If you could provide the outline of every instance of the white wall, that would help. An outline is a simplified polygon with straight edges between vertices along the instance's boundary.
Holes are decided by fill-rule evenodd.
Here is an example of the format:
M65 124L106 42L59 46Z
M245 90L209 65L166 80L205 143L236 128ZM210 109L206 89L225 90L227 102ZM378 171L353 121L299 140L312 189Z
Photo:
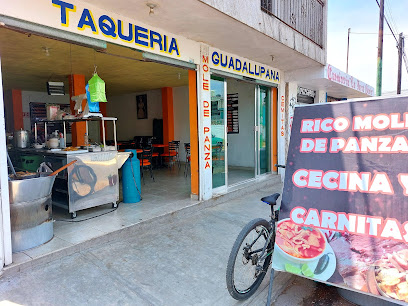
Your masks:
M327 17L328 9L327 0L323 0L325 4L323 10L323 25L321 28L323 32L323 49L301 34L275 17L267 14L260 9L260 1L236 0L226 0L222 1L212 0L199 0L210 6L262 33L298 52L307 56L322 64L326 64L327 48ZM284 56L286 54L278 54Z
M162 119L162 100L161 89L155 89L155 90L115 96L108 96L107 115L113 117L117 117L117 140L131 140L135 136L153 136L153 119ZM147 94L148 119L137 119L136 100L136 95ZM108 139L113 139L113 129L109 127L108 130Z
M254 150L255 146L254 134L255 118L255 85L230 79L227 79L227 91L229 94L238 93L238 103L239 125L239 134L228 134L228 166L255 167L255 154Z
M189 90L188 86L184 86L180 87L173 87L173 101L174 123L174 140L180 140L180 146L179 155L181 160L185 162L185 156L184 143L190 143L189 113Z

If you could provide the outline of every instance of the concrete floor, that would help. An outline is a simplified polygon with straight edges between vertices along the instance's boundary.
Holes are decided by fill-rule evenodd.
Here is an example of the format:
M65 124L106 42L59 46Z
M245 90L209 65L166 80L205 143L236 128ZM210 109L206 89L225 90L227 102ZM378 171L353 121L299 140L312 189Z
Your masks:
M234 198L215 206L200 209L188 215L181 215L177 212L173 213L167 218L156 218L154 222L133 232L124 232L122 236L116 236L102 244L91 246L87 245L73 253L57 259L52 258L35 267L27 267L12 275L5 275L0 283L0 302L7 301L24 305L168 305L265 305L269 278L269 272L257 293L244 303L233 300L226 291L225 276L226 263L233 243L240 230L249 220L259 217L267 218L271 208L259 200L262 196L281 191L281 185L275 176L260 190L244 189L236 193ZM82 240L93 227L100 232L146 216L149 211L158 209L158 204L153 200L147 204L147 200L134 205L123 205L114 213L78 224L57 225L56 232L62 232L63 227L72 228L72 240L80 234L73 228L78 225L83 233ZM293 280L288 273L279 273L274 283L274 298ZM128 220L122 209L128 213Z
M190 199L190 175L184 177L184 164L179 170L175 165L172 169L166 168L154 170L155 181L151 180L149 173L145 171L145 183L141 185L142 201L131 204L121 203L115 211L110 204L104 205L76 212L78 217L73 220L67 210L53 206L54 236L52 240L40 246L17 253L13 253L13 263L4 269L9 273L22 270L46 261L48 257L55 258L74 253L92 243L99 244L114 238L104 237L113 233L120 235L121 231L129 230L133 226L151 222L163 216L187 209L199 204L198 200ZM272 176L276 180L278 176ZM237 177L241 174L237 173Z

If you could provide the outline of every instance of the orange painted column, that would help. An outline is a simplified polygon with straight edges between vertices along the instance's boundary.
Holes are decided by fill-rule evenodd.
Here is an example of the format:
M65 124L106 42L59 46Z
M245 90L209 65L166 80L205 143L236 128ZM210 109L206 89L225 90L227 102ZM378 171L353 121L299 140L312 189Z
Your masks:
M24 129L23 116L22 95L22 91L19 89L12 89L11 94L12 92L12 102L13 122L13 126L15 131L22 129Z
M169 142L174 140L174 124L173 101L173 92L171 87L166 87L162 88L162 103L163 125L163 143L166 144Z
M198 122L197 99L197 75L195 70L188 70L189 82L189 110L190 132L190 152L191 160L190 158L191 180L191 194L198 196L199 192L199 174L198 141Z
M278 163L278 117L277 119L278 114L277 113L278 107L277 102L278 104L278 89L276 88L272 88L271 93L271 106L272 110L271 114L272 118L272 171L277 173L278 169L278 168L274 165Z
M87 93L85 88L86 84L84 75L79 75L75 74L70 76L69 81L70 93L70 97L75 96ZM84 145L84 136L86 132L86 122L77 122L73 124L71 129L72 133L72 146L79 146ZM72 114L75 114L74 105L75 107L75 101L70 100L70 106ZM86 100L83 100L82 105L83 110L86 104Z

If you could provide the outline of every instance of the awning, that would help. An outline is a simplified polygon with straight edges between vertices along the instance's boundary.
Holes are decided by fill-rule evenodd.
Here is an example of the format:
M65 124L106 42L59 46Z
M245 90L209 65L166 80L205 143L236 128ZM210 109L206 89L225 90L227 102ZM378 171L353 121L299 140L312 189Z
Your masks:
M289 82L296 82L299 86L317 91L320 90L326 91L328 96L340 99L348 98L357 98L374 96L375 92L373 87L344 72L329 64L320 68L296 70L296 71L287 72L284 79Z

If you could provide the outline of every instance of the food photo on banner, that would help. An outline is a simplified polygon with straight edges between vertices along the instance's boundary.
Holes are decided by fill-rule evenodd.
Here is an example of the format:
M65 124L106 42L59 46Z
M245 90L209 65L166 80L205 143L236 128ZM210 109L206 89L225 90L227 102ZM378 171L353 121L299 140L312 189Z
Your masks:
M293 122L287 160L280 216L277 226L273 266L275 270L285 271L363 293L370 294L399 303L408 301L408 164L407 160L408 146L408 97L396 97L367 100L333 103L296 107Z

